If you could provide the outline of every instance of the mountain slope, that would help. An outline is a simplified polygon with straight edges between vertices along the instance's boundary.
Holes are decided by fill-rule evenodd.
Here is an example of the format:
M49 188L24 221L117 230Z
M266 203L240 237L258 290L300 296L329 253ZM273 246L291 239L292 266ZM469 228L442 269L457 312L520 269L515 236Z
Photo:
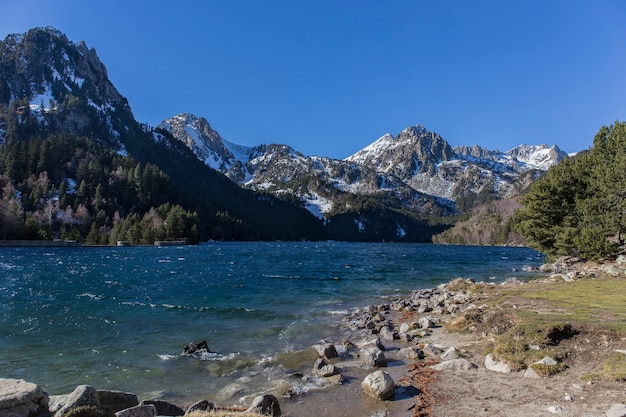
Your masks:
M0 150L0 159L6 162L0 168L0 185L16 191L2 193L2 198L13 198L21 211L22 219L45 207L24 205L22 189L31 189L35 179L44 174L43 167L47 165L45 197L41 204L55 205L55 194L66 182L73 183L80 167L80 176L87 174L92 165L98 177L87 177L84 197L77 198L69 208L73 213L82 205L86 211L81 229L87 229L98 220L103 231L110 233L115 223L135 215L139 220L151 210L150 199L140 202L140 196L121 205L115 178L131 174L127 166L134 166L133 175L142 182L152 183L152 172L161 171L168 184L166 189L152 189L152 195L162 193L170 205L180 205L186 210L197 213L200 239L319 239L322 231L322 223L303 208L268 195L260 195L241 188L199 160L191 150L165 130L155 130L136 121L127 101L110 82L104 64L100 62L94 49L89 49L84 42L74 43L54 28L38 28L21 35L10 35L0 43L0 141L3 146ZM85 160L85 167L74 166L72 154L80 150L67 149L62 159L48 153L48 149L56 149L62 135L85 138L98 146L83 145L95 153ZM52 162L44 164L38 155L26 155L35 149L47 158L52 157ZM118 159L102 158L109 149L117 153ZM65 226L55 219L50 225L56 230ZM94 200L95 194L107 204ZM105 161L116 166L101 166ZM42 142L37 138L51 138ZM95 193L100 184L100 194Z

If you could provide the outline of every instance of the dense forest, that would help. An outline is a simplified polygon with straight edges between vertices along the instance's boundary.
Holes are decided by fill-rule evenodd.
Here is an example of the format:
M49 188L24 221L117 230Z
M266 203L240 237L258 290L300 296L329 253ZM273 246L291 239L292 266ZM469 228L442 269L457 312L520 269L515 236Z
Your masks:
M626 222L626 122L615 122L613 125L601 128L595 137L592 148L574 157L565 160L553 167L533 184L521 201L525 208L516 213L515 228L526 240L528 245L552 257L567 255L579 256L583 259L596 260L614 256L624 249L624 233Z

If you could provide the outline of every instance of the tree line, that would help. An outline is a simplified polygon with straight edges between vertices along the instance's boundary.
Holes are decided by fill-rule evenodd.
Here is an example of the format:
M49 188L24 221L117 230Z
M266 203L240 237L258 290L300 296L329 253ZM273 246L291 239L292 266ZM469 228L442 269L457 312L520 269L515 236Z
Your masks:
M151 243L155 240L187 239L196 243L199 238L198 214L184 209L179 204L173 204L176 192L168 176L155 165L147 163L143 164L109 148L101 146L89 139L62 134L45 138L36 138L26 141L13 141L3 144L0 154L0 237L4 239L68 239L91 244L113 244L118 240L129 240L136 244Z
M515 228L526 240L528 245L552 257L571 255L590 260L597 260L618 255L624 248L624 232L626 224L626 122L616 122L612 125L602 127L594 138L593 147L573 158L568 158L552 168L534 183L521 201L525 208L517 212Z

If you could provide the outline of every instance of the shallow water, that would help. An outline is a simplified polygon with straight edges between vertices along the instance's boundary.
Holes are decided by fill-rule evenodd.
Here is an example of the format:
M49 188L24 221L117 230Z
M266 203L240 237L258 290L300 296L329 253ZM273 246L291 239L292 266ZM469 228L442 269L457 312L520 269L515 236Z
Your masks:
M299 381L288 376L295 371L309 372L314 358L310 346L323 338L337 339L336 323L353 308L411 294L412 290L434 286L458 277L471 277L478 281L501 281L514 276L522 280L530 276L523 268L541 265L541 255L531 249L376 243L214 243L185 247L67 248L0 248L0 376L7 378L22 378L43 386L49 394L64 394L85 383L100 388L135 392L142 398L160 396L186 405L203 397L219 403L249 403L249 397L273 389L277 393L303 393L323 388L323 380ZM191 341L206 340L214 353L198 357L181 356L182 348Z

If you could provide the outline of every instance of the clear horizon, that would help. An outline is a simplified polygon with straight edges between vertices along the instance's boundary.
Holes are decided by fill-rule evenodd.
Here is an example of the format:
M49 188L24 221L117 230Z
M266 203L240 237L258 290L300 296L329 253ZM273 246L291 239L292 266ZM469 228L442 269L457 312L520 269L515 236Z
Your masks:
M54 2L38 0L6 4L0 17L1 37L49 25L65 33L72 42L85 41L88 47L96 49L114 85L128 99L137 121L154 125L181 112L203 117L228 141L249 147L268 142L285 144L305 154L344 159L388 133L395 136L406 127L418 124L438 133L452 145L479 145L492 150L506 151L519 145L555 144L568 153L588 149L600 127L626 118L626 54L622 53L626 34L626 3L608 0L589 2L530 1L522 3L453 1L433 4L403 0L387 4L371 1L320 2L310 3L282 1L266 2L244 1L176 2L152 1L91 3L65 0Z

